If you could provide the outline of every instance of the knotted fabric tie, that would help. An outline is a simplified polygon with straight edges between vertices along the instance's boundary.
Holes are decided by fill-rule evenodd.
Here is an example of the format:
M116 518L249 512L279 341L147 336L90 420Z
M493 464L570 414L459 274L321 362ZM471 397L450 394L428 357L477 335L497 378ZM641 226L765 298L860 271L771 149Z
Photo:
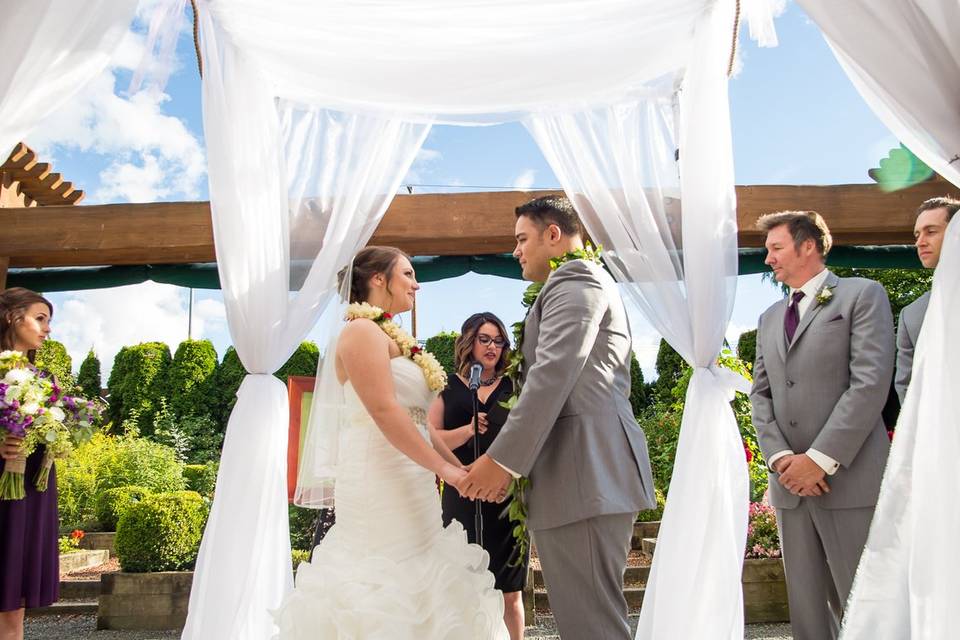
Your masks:
M784 323L785 336L789 345L792 341L799 324L799 303L805 294L802 290L797 290L792 294L791 301L787 308Z

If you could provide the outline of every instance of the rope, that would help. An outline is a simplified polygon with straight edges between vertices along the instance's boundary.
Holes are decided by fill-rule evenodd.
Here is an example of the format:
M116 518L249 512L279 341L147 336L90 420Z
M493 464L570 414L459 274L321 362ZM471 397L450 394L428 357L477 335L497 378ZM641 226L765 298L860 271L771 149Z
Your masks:
M190 0L193 13L193 37L197 61L198 72L201 78L203 77L203 63L200 48L199 37L198 12L197 11L196 0ZM739 0L738 1L738 13L739 11Z
M731 48L728 66L727 77L732 77L737 48L738 36L740 24L741 12L741 0L736 0L736 7L734 24L733 28Z

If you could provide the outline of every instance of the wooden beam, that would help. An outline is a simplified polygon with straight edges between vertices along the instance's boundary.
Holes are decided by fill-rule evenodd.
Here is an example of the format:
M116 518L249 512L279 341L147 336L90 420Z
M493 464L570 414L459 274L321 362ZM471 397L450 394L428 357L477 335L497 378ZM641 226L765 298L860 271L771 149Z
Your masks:
M11 266L27 267L129 264L173 264L215 261L209 204L205 202L122 204L87 206L46 206L43 210L16 208L0 209L0 256L9 256ZM740 247L762 247L763 236L752 228L757 218L764 213L788 209L816 209L827 219L837 245L905 244L912 242L913 211L925 199L959 191L943 181L930 181L895 193L885 193L874 185L796 186L737 186ZM480 255L513 251L514 208L530 199L552 192L511 192L405 195L396 196L371 242L397 246L414 255Z
M8 271L9 263L9 258L5 257L0 257L0 291L6 290L6 283Z

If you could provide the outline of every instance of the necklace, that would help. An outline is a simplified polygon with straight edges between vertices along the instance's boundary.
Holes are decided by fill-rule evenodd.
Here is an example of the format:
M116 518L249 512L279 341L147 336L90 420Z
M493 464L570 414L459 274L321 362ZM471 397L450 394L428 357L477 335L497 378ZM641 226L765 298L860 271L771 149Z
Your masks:
M494 376L490 378L485 380L483 379L480 380L480 385L485 387L493 385L498 379L498 376L495 374Z

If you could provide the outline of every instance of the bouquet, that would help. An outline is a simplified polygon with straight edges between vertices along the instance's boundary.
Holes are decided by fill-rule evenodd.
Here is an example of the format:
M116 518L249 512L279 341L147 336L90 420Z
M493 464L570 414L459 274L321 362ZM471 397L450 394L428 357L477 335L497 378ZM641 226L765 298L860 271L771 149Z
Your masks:
M40 492L47 489L50 471L55 459L66 457L78 443L89 440L102 410L98 404L86 399L63 395L53 376L36 368L23 354L15 351L5 351L0 354L0 438L9 435L23 439L19 454L15 459L6 460L0 479L0 500L17 500L25 498L24 479L27 458L42 445L45 449L41 467L33 481Z

